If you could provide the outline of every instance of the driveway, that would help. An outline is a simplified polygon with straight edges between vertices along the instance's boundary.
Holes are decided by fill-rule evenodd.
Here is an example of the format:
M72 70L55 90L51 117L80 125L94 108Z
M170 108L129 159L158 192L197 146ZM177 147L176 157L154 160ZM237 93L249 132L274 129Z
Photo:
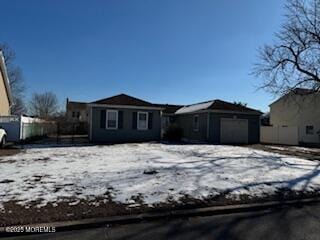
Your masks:
M174 145L155 143L145 143L141 144L123 144L104 146L83 146L27 145L25 150L16 155L0 157L1 170L0 175L0 223L10 224L70 220L88 217L97 217L183 207L183 206L228 204L239 201L254 201L259 198L264 199L283 192L293 192L298 195L312 193L316 193L320 188L319 163L298 158L249 148L218 145Z
M260 144L256 144L254 145L250 145L248 146L254 149L268 151L270 152L282 154L289 155L310 160L315 160L320 161L320 148L318 148L312 147L314 148L308 147L294 146L278 145Z

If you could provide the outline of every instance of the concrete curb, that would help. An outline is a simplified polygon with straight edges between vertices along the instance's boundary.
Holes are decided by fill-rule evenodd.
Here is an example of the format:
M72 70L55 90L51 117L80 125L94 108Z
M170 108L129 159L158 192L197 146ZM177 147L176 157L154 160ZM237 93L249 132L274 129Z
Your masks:
M261 203L220 206L200 208L168 211L161 213L147 213L132 215L115 216L99 218L92 218L80 220L46 223L41 223L26 225L21 225L16 227L33 227L46 226L55 228L56 232L67 231L98 227L112 225L130 224L150 220L157 220L166 218L166 219L201 216L223 215L228 214L257 211L267 210L275 208L290 206L299 206L316 203L320 202L320 196L315 198L310 198L294 200L280 201L273 201ZM0 227L0 236L18 236L32 234L36 233L21 232L6 232L6 228L11 226Z

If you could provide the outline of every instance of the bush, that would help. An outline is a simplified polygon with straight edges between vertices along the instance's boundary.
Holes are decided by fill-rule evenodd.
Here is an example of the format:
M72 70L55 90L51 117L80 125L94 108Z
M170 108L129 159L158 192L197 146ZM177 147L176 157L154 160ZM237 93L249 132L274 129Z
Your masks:
M182 139L183 133L183 129L176 124L171 124L165 129L164 138L165 140L172 141L180 141Z

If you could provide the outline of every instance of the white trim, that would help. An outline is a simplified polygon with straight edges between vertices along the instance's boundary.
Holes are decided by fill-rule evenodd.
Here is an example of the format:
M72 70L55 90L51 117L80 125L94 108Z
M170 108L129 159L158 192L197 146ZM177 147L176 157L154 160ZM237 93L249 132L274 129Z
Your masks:
M137 129L140 130L148 130L149 125L148 127L149 116L149 113L147 112L137 112ZM146 116L146 127L144 128L140 128L139 125L139 114L145 114Z
M252 111L246 111L244 112L240 111L236 111L220 110L208 110L208 112L219 113L228 113L237 114L252 115L260 115L263 113L259 113Z
M219 110L201 110L199 111L187 113L179 114L176 113L175 115L185 115L205 113L210 113L210 112L214 113L218 113L235 114L252 115L262 115L262 112L261 114L256 112L250 111L252 112L248 111L244 112L238 111Z
M165 108L157 107L152 107L140 106L124 105L116 105L100 104L88 104L88 107L95 107L112 108L118 108L133 109L150 110L162 110Z
M193 126L193 131L194 131L198 132L199 130L199 115L197 114L193 116L192 126L193 124L192 128ZM197 125L195 129L194 123L195 124L194 120L196 116L198 120L197 121Z
M114 109L110 110L112 109L107 109L106 112L106 129L111 130L117 130L118 128L118 110L112 110ZM115 113L116 113L116 127L108 127L108 114L112 112Z

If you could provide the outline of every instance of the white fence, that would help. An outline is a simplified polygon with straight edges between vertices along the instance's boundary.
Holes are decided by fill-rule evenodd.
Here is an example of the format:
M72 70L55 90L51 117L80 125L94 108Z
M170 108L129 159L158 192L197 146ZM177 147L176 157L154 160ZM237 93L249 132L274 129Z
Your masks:
M56 126L54 122L51 122L36 118L20 116L0 116L0 127L6 130L7 134L7 141L12 142L17 142L38 136L43 136L53 132Z
M272 126L262 126L260 130L260 142L265 143L281 144L290 145L298 145L299 143L299 134L298 127L292 127Z

